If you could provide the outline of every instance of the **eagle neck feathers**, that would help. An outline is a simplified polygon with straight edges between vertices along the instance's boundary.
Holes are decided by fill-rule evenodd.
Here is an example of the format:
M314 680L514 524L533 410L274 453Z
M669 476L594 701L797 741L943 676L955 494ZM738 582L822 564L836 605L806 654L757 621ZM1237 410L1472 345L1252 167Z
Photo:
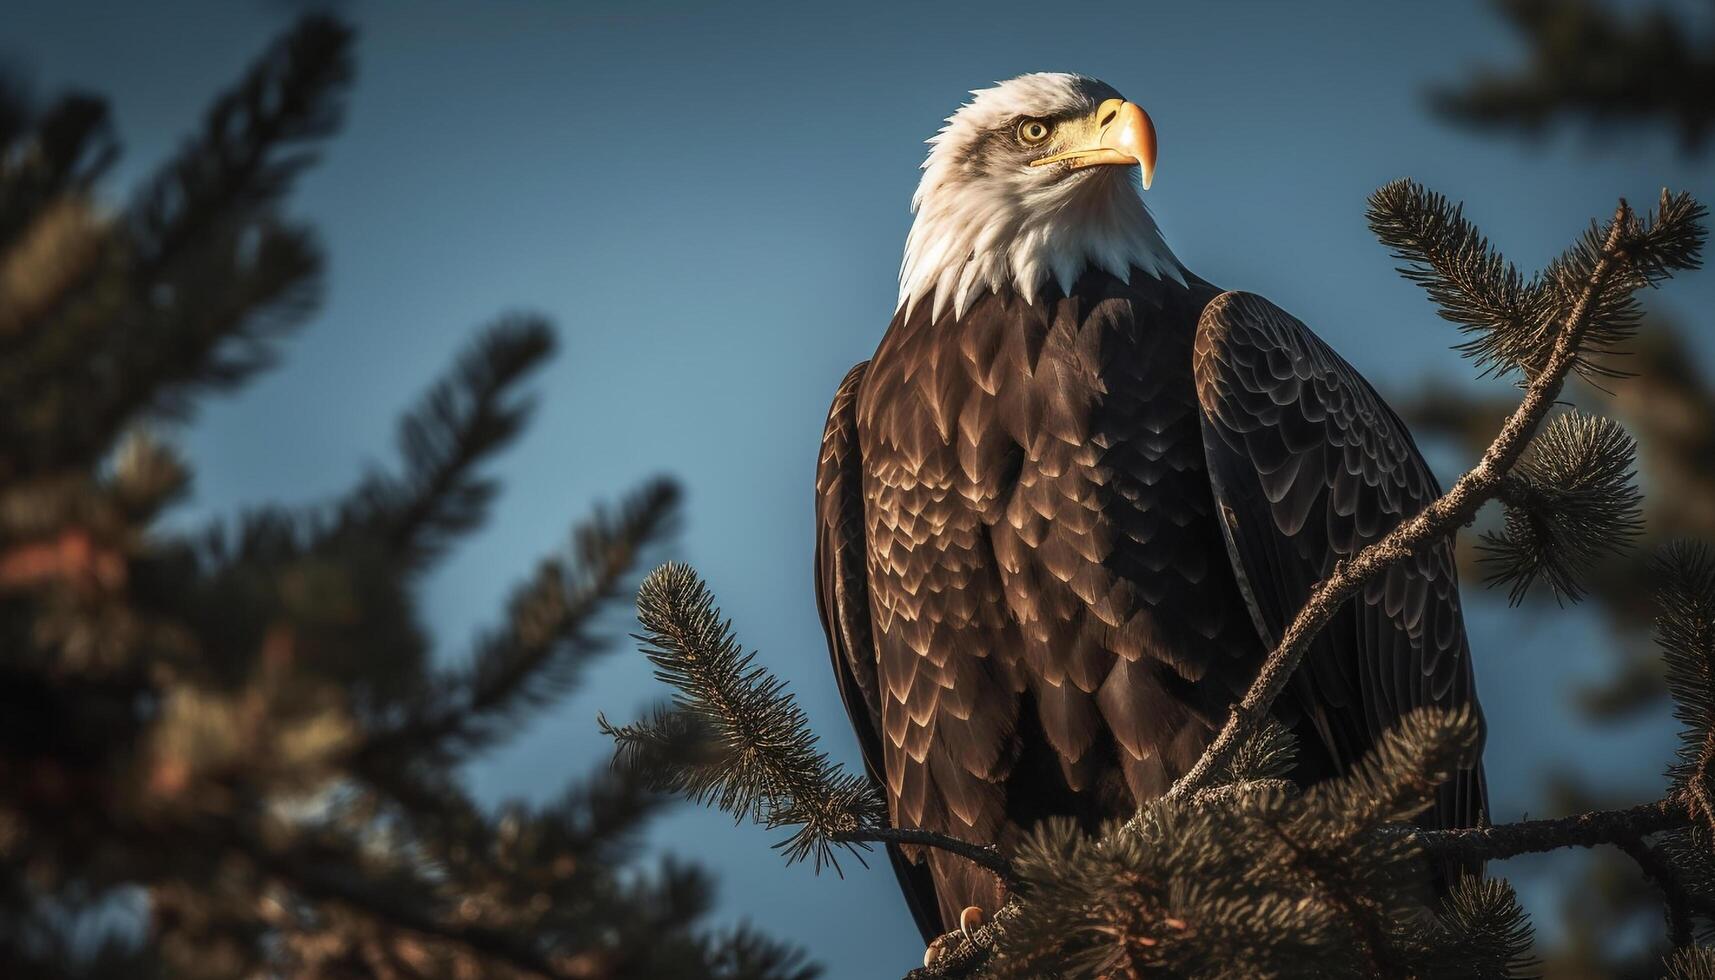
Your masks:
M919 302L930 300L932 321L949 311L959 319L981 295L1009 290L1033 304L1051 283L1068 295L1085 271L1100 270L1128 283L1135 272L1185 286L1186 274L1130 180L1135 180L1134 168L1098 168L1061 182L1053 191L1061 198L1050 207L1004 188L960 186L955 174L932 154L913 202L915 216L901 264L898 306L908 317Z

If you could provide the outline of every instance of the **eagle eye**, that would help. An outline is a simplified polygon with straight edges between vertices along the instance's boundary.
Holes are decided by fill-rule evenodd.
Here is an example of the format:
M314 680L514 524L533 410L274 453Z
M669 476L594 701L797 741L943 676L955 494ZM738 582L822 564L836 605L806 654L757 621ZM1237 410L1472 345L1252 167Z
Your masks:
M1021 121L1018 125L1017 130L1018 138L1027 145L1033 145L1040 144L1048 138L1051 132L1049 124L1043 120L1031 118Z

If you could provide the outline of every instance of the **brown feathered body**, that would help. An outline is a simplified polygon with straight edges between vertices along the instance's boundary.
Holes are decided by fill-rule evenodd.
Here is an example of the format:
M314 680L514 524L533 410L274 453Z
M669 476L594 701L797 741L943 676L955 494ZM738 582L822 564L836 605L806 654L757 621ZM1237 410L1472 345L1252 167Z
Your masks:
M1029 828L1049 815L1070 815L1091 830L1165 791L1198 758L1315 580L1434 497L1435 486L1403 427L1363 380L1299 323L1258 298L1222 293L1192 276L1183 284L1136 272L1129 281L1091 270L1065 292L1053 288L1029 302L1007 289L985 293L958 315L923 301L897 315L872 359L846 376L828 419L818 474L818 597L836 672L871 773L885 788L894 824L1012 848ZM1475 702L1449 549L1441 548L1354 599L1319 640L1276 713L1299 734L1301 781L1321 779L1351 764L1400 714L1418 705ZM963 907L998 908L1005 894L994 876L953 855L892 853L925 935L954 926ZM1446 789L1427 823L1470 824L1482 805L1481 769L1474 766Z

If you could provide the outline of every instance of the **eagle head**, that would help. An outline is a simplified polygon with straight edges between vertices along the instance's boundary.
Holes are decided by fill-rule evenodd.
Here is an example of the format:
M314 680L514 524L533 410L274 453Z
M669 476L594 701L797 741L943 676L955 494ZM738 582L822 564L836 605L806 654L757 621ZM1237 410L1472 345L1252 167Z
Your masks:
M1157 141L1150 116L1102 81L1074 74L1032 72L975 92L928 142L931 146L912 205L915 215L901 267L899 304L908 312L924 298L933 295L932 318L948 310L960 318L971 301L984 293L1010 287L1027 302L1034 302L1050 280L1068 294L1081 273L1094 266L1129 282L1134 270L1183 282L1182 268L1167 246L1139 193L1153 180Z

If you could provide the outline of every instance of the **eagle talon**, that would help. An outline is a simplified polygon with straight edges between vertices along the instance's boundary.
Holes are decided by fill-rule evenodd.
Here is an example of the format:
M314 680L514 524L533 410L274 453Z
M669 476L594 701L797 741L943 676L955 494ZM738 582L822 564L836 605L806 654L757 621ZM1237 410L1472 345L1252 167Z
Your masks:
M953 931L939 936L928 945L923 956L923 965L925 969L933 970L940 961L955 950L964 939L964 934L959 931Z
M926 949L923 960L924 968L933 970L940 961L955 950L963 943L976 944L975 932L988 920L986 914L982 908L970 905L961 912L959 920L959 928L941 935L931 942Z
M960 931L966 940L975 943L974 931L982 926L986 920L986 914L982 908L975 906L970 906L963 910L960 917Z

